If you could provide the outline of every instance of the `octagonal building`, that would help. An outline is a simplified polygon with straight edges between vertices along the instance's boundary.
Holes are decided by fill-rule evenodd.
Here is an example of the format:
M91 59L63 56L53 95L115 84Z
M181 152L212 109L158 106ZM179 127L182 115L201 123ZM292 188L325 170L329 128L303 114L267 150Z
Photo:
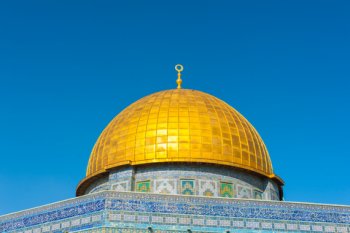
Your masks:
M173 233L183 232L212 233L260 233L283 232L294 233L317 232L335 232L350 233L350 206L289 202L283 201L283 180L274 173L269 153L262 139L254 127L239 112L223 101L209 94L200 91L181 88L181 77L182 65L177 65L178 76L176 89L161 91L147 96L130 105L112 119L98 138L92 150L87 167L86 175L77 186L76 197L47 205L0 216L0 233L66 233L70 232L93 233Z

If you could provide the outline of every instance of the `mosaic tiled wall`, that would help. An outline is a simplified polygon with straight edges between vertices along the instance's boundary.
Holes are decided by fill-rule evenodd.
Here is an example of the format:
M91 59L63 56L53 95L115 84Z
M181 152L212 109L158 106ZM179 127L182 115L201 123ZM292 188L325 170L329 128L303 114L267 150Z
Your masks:
M86 193L91 193L103 191L112 189L110 184L109 179L108 177L103 177L98 180L94 182L87 188ZM127 191L125 190L120 190L123 191Z
M134 180L134 173L135 171L133 167L123 167L116 170L112 170L107 176L100 178L96 181L91 184L86 190L86 194L98 192L107 190L120 191L130 191L135 190L134 185L135 187Z
M49 232L61 233L66 232L180 232L240 232L244 233L251 232L339 232L350 233L350 207L346 206L319 205L303 203L298 203L221 198L188 196L125 192L104 191L29 210L7 215L0 217L0 232L40 233Z
M92 193L103 190L147 192L165 194L176 194L219 197L255 199L266 200L279 200L279 194L277 185L272 181L266 178L251 174L238 169L202 164L155 164L151 166L125 167L111 171L108 177L100 181L95 182L87 193Z

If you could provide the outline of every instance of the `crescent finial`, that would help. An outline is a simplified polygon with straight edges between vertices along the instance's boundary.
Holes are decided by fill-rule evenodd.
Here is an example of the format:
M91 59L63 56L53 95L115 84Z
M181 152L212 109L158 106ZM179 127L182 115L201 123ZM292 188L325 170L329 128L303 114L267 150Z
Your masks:
M181 77L181 72L182 72L184 68L183 67L181 64L177 64L175 67L175 69L178 73L178 77L176 81L177 85L178 83L177 89L181 89L182 80Z

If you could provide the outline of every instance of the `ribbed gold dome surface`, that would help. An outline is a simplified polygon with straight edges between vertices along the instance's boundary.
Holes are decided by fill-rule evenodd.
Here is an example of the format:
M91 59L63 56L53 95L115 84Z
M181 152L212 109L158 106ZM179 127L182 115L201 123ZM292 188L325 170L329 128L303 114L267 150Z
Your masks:
M133 165L167 162L198 162L227 165L244 169L259 173L270 178L274 177L272 166L268 152L261 138L255 129L243 116L230 106L221 100L211 95L199 91L184 89L175 89L158 92L145 97L132 104L115 117L104 130L97 141L93 149L89 160L86 177L83 181L104 172L109 169L128 164Z

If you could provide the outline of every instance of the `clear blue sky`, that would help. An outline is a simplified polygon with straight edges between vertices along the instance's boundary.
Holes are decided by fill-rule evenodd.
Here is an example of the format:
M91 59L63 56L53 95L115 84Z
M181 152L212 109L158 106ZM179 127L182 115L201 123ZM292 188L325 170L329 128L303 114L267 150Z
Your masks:
M183 75L184 87L208 92L226 101L243 114L256 128L263 138L270 152L275 170L285 181L285 200L292 201L350 204L350 182L349 175L350 153L350 92L350 1L344 1L172 1L13 1L0 2L0 191L0 215L69 198L74 196L76 185L84 176L89 154L99 134L111 119L125 107L141 97L157 91L176 87L174 65L180 63L186 67Z

